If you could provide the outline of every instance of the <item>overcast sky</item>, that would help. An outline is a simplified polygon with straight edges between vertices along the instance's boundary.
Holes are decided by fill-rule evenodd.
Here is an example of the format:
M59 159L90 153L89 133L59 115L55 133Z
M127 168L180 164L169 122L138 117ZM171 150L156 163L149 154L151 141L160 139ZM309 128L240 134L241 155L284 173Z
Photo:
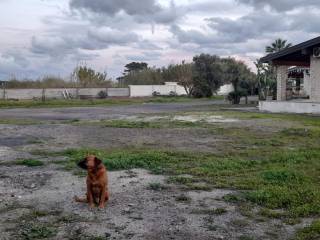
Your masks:
M132 61L146 61L149 65L159 67L184 60L191 61L194 55L202 53L216 54L223 56L233 56L246 62L249 66L253 67L253 61L263 55L265 46L269 44L276 38L280 37L286 39L295 44L320 35L320 0L159 0L0 0L0 80L13 75L19 78L34 78L52 74L64 77L68 75L77 64L86 64L100 71L106 71L112 78L120 75L125 64Z

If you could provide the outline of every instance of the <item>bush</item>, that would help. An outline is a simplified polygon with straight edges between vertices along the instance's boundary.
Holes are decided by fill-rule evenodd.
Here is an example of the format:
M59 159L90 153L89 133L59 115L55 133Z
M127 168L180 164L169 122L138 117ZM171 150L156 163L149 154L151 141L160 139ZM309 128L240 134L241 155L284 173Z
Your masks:
M239 90L237 91L233 91L228 94L227 99L231 102L233 103L231 104L239 104L242 97L247 97L248 95L247 91L245 90Z
M100 99L104 99L108 97L107 91L100 91L98 94L98 98Z
M174 91L170 91L169 94L170 97L173 97L178 96L176 92Z
M154 96L161 96L160 92L155 91L151 94Z

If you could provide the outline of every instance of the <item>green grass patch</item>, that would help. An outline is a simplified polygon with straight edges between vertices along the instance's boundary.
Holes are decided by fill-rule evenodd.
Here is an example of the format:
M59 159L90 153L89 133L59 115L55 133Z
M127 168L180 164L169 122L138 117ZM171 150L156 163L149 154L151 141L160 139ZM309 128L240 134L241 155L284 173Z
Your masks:
M293 122L298 123L304 126L315 126L320 127L320 116L301 114L296 114L274 113L253 112L239 111L234 111L228 110L216 111L216 109L215 108L215 112L211 113L214 114L221 115L227 117L232 117L240 119L248 119L246 120L255 119L271 119L289 122Z
M105 121L101 121L101 122L104 127L119 128L160 128L161 126L162 125L157 122L153 122L137 121L119 120L109 120Z
M34 159L21 159L23 160L19 160L15 163L18 165L22 165L30 167L42 166L45 164L42 161Z
M320 220L315 220L311 225L302 229L298 231L296 235L295 240L316 240L320 239Z
M42 122L30 119L0 119L0 124L13 125L28 125L41 124Z
M105 127L120 128L185 128L196 127L200 127L203 126L196 123L183 121L160 120L156 121L144 121L136 120L138 121L122 120L104 120L99 123L100 124Z
M219 97L214 98L210 99L205 99L199 100L187 97L161 97L139 98L118 98L96 99L81 100L77 99L67 100L62 99L60 100L56 100L52 99L44 101L38 100L21 100L17 101L9 100L0 100L0 108L39 108L44 107L48 108L53 107L70 107L93 106L101 106L124 105L132 104L151 103L170 103L181 102L196 101L200 101L220 99Z
M57 234L57 229L52 227L49 227L44 224L27 224L22 230L21 234L22 239L28 240L37 239L45 239L53 237Z
M237 202L246 200L269 209L282 209L287 212L288 216L292 218L310 216L314 216L320 214L320 192L319 188L320 156L320 149L281 151L276 151L269 153L269 155L251 159L250 153L247 157L231 156L222 156L211 154L186 152L164 151L139 149L123 150L120 149L107 151L92 149L70 149L60 153L60 155L67 156L68 160L61 162L67 170L80 171L75 164L80 160L88 153L92 153L98 156L102 160L109 170L119 170L137 168L142 168L147 169L157 174L168 174L172 176L168 181L173 183L184 184L186 186L204 182L210 186L244 190L243 196L233 195L228 195L223 198L227 201ZM191 177L179 176L186 174L193 176Z

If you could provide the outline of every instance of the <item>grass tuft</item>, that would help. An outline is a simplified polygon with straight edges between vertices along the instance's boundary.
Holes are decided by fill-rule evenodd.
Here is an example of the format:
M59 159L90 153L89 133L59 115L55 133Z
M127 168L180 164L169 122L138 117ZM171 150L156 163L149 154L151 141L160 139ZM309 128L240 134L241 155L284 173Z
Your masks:
M153 182L155 183L149 183L148 188L149 189L153 190L154 191L160 191L166 189L167 187L158 182Z
M15 163L18 165L22 165L30 167L42 166L45 164L42 161L34 159L22 159L24 160L19 160Z
M298 231L296 236L295 239L296 240L316 240L320 239L320 220L315 220L311 225L302 229Z
M227 211L225 208L215 208L213 209L195 209L191 211L192 214L211 215L222 215L228 212Z

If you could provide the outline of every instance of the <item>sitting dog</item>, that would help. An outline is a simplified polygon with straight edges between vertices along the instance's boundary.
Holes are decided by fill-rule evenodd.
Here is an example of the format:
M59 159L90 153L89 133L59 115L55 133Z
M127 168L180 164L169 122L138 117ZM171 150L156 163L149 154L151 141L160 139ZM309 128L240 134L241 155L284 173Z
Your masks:
M75 201L88 203L90 208L93 208L97 203L100 208L105 208L105 203L109 200L108 186L107 171L105 167L100 159L93 155L88 155L86 158L78 163L78 166L82 168L87 170L87 180L86 178L87 189L86 198L81 198L75 197Z

